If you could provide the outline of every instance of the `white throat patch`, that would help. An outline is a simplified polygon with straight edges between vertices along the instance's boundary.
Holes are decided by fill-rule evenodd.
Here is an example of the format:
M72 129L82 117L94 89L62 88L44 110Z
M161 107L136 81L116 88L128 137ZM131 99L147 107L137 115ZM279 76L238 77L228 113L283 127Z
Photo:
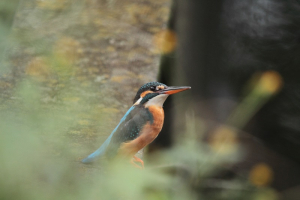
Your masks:
M139 105L140 101L141 103L142 98L140 98L133 104L135 105Z
M150 106L155 106L162 107L163 104L169 95L167 94L161 94L159 95L154 97L148 101L145 105L146 108Z

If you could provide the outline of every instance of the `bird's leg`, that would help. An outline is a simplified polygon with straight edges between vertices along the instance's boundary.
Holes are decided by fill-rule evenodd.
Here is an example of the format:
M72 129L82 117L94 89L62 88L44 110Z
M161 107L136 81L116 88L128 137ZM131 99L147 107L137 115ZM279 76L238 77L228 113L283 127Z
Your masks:
M138 156L133 156L133 158L134 158L136 162L140 162L142 166L143 170L144 168L144 164L143 160L137 157Z
M142 169L144 169L144 164L143 160L142 160L136 156L133 156L133 160L132 158L131 163L136 167ZM142 166L139 165L135 163L135 161L141 163Z

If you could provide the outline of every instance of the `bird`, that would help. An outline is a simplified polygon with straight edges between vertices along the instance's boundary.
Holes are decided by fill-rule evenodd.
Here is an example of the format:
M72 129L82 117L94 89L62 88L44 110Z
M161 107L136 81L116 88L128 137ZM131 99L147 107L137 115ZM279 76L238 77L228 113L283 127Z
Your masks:
M94 152L82 160L82 163L88 164L94 162L104 155L109 158L120 156L130 159L131 163L135 166L144 169L144 161L134 155L140 150L152 142L158 135L163 127L164 119L164 114L163 105L168 96L192 88L189 86L168 86L159 82L150 82L143 85L137 92L132 105L122 118L119 123L100 147ZM141 166L135 163L136 162L141 163Z

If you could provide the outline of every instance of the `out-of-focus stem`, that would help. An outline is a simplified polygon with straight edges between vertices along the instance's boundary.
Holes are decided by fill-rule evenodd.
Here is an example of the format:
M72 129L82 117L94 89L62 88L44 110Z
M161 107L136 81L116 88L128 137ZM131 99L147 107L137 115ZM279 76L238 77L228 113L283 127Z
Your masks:
M227 120L227 124L233 126L237 128L243 128L246 124L261 108L269 99L281 89L282 85L282 80L280 74L274 71L267 71L262 74L255 87L254 88L242 101L234 110Z

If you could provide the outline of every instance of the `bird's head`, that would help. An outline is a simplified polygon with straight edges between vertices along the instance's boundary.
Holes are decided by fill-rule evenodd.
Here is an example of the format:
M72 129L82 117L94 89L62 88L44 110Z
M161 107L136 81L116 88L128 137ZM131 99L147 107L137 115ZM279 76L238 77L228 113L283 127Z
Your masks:
M153 105L162 107L163 104L166 99L169 95L177 93L186 90L191 89L191 87L187 86L179 86L181 87L173 86L168 86L162 83L156 82L149 82L142 86L138 91L133 101L134 105L143 105L146 107Z

